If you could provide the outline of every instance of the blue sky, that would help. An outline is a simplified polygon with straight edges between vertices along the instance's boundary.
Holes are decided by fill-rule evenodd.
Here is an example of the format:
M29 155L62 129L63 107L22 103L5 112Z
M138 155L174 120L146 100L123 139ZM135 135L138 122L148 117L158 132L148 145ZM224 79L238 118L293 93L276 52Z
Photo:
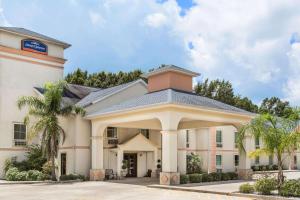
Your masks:
M135 69L147 70L163 64L173 64L199 72L202 75L198 78L199 82L204 78L223 78L232 82L237 93L249 97L258 103L265 97L276 96L291 101L293 105L300 105L300 14L299 10L300 1L296 0L230 0L218 0L213 1L201 0L63 0L56 1L50 0L27 0L26 4L21 0L0 0L0 24L27 28L67 42L73 45L66 52L67 63L65 69L65 74L79 67L90 72L95 72L103 70L115 72L120 70L129 71Z

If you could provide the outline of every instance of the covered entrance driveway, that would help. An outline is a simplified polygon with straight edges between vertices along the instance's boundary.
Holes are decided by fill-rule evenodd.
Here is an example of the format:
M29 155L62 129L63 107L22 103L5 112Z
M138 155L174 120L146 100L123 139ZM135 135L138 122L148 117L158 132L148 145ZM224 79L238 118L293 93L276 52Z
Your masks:
M223 106L218 109L214 109L207 107L199 106L199 102L203 97L191 94L186 94L181 98L186 98L191 95L192 101L184 104L176 102L178 99L174 90L166 90L167 99L165 103L149 102L150 97L160 92L146 94L140 99L134 100L136 103L129 102L121 107L119 105L100 112L88 115L87 118L91 120L92 124L92 168L90 172L90 176L91 180L103 180L104 176L103 161L103 142L104 132L107 126L160 130L162 141L162 171L160 174L160 184L170 185L179 183L179 172L186 172L186 150L178 151L178 146L177 135L180 130L185 129L193 129L216 126L231 125L238 128L242 125L249 122L254 116L253 114L227 105L216 102ZM250 160L245 153L241 153L238 171L241 176L247 178L248 172L251 172L250 164ZM136 102L141 102L148 105L141 106ZM249 144L245 143L246 150ZM130 144L134 146L136 144Z

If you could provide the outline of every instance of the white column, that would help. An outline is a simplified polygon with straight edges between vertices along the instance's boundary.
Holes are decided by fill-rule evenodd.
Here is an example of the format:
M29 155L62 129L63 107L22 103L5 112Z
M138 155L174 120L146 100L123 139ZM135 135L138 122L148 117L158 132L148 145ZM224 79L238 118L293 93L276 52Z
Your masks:
M177 131L162 131L162 172L177 172Z
M182 131L178 131L178 172L181 174L186 174L186 169L187 165L186 160L187 151L186 147L187 148L186 144L187 138L186 139L187 135L186 130L180 130Z
M240 178L246 179L251 179L252 177L251 160L247 154L251 149L251 137L247 136L246 136L243 143L245 150L246 151L240 151L239 154L239 162L238 173L240 177Z
M103 165L104 156L103 155L103 137L106 126L100 126L92 122L92 128L91 147L92 154L91 159L91 167L92 167L90 171L90 179L95 181L100 180L104 180L105 176L105 171Z
M179 184L180 180L180 175L177 171L177 131L161 131L162 133L162 171L160 174L160 184L165 185L174 185Z
M118 148L117 157L117 172L118 176L121 176L122 167L123 161L123 150L119 149Z

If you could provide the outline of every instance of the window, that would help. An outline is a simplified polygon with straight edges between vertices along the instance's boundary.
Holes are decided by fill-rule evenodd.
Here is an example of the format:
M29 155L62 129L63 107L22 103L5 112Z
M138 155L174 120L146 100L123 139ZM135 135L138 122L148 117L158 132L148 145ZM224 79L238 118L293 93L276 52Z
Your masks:
M66 175L66 153L61 153L61 175Z
M273 165L273 155L270 155L269 158L269 165Z
M294 164L297 168L297 157L298 156L294 155Z
M259 137L255 137L255 148L258 149L260 148L260 142Z
M239 164L239 155L234 155L234 166L238 166Z
M238 148L238 132L235 132L234 135L234 140L235 148Z
M255 159L255 164L258 165L259 165L260 161L260 157L258 156L256 156Z
M189 148L190 146L190 142L189 144L190 140L190 137L189 130L186 130L186 148Z
M222 166L222 156L220 155L216 155L216 167L218 168Z
M148 140L149 138L149 129L141 129L140 131Z
M217 168L216 171L218 173L222 173L222 169L221 168Z
M26 125L25 125L21 123L14 123L14 145L17 146L25 146L27 145L26 136Z
M107 127L107 134L108 144L117 144L118 142L117 132L117 128L113 127Z
M222 147L222 131L221 130L217 130L216 135L216 146L218 147Z

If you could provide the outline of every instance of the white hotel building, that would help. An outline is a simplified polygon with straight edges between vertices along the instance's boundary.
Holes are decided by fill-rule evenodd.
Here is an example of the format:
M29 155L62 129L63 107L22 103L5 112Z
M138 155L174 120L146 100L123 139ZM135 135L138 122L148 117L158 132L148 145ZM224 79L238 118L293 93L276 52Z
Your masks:
M162 167L160 177L160 184L178 184L180 174L186 173L186 155L192 152L200 155L203 163L202 169L209 172L218 171L236 171L243 177L247 177L252 165L267 165L273 163L273 159L266 156L254 159L247 157L245 153L239 153L235 143L235 136L237 128L250 121L256 115L238 108L194 94L192 87L192 79L200 74L175 66L170 65L150 72L143 76L148 79L148 84L141 80L136 81L106 89L92 88L69 84L64 95L64 101L84 108L87 114L83 117L77 116L60 119L67 135L65 143L60 147L57 163L59 175L73 173L89 176L91 180L103 180L106 168L120 174L123 159L130 161L129 177L144 177L149 170L156 171L157 161L161 160ZM38 142L38 138L28 142L26 126L22 123L27 110L20 111L15 103L20 96L42 96L44 92L41 88L45 82L53 82L63 79L64 63L66 62L63 51L71 45L22 28L6 27L0 27L0 177L4 177L3 166L6 159L16 156L18 160L24 159L27 144ZM246 151L254 150L260 142L248 137L245 143ZM292 163L294 167L298 166L296 154ZM290 162L286 161L286 167L290 166Z

